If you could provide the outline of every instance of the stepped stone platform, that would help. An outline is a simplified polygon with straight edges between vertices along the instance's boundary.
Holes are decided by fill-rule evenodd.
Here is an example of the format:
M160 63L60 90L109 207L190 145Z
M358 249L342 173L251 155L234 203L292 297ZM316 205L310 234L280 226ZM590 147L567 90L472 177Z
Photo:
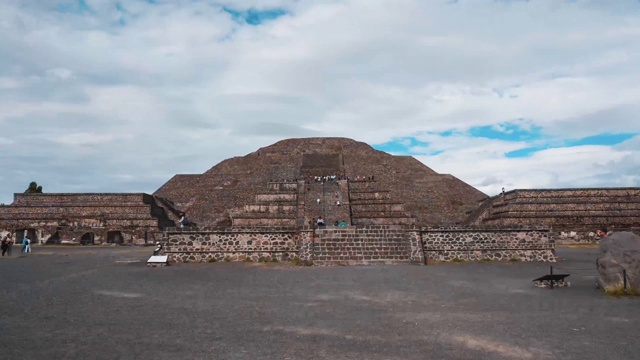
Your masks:
M343 138L309 138L284 140L244 156L227 159L200 175L176 175L153 194L169 200L178 208L186 212L195 222L209 226L227 226L234 223L239 226L268 225L275 215L266 216L258 222L252 214L259 205L274 209L281 202L296 205L296 226L307 225L321 215L328 224L343 220L351 224L405 224L444 225L462 223L486 195L451 175L437 173L412 157L391 155L374 149L366 144ZM320 182L313 180L319 176L336 176L335 180ZM290 209L270 213L281 213L281 219L290 219ZM273 225L290 223L284 220L273 220Z
M506 227L513 226L546 226L552 228L558 237L559 242L593 242L598 240L594 231L601 226L605 226L611 231L627 231L640 232L640 188L591 188L589 189L551 189L513 190L486 200L468 219L468 224Z
M81 244L85 245L102 244L140 244L150 243L161 239L161 231L166 227L175 225L176 214L177 210L170 208L167 201L148 194L140 193L103 194L99 193L88 194L51 193L53 194L14 194L14 202L10 205L0 206L0 238L8 235L18 244L25 235L29 235L33 244Z

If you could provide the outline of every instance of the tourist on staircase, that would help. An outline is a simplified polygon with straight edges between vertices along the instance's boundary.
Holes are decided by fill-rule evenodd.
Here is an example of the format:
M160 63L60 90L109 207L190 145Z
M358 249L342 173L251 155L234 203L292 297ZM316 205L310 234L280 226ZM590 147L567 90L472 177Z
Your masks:
M189 225L190 224L189 221L186 216L185 213L180 213L180 217L179 222L181 230L185 228L184 227Z

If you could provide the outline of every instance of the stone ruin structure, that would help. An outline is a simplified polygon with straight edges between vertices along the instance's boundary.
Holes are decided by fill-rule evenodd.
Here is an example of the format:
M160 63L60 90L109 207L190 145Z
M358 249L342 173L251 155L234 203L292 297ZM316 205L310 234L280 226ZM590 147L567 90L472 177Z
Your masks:
M640 233L640 188L580 188L576 189L546 189L512 190L485 200L469 217L465 223L477 226L489 225L499 227L528 226L544 226L552 228L560 243L590 243L599 240L595 232L598 227L605 226L611 231L628 231Z
M244 156L225 160L204 173L176 175L153 194L16 194L12 205L0 206L0 235L10 234L18 240L28 232L36 244L74 243L81 244L147 244L160 240L173 261L204 261L237 260L269 261L296 258L317 263L413 262L488 259L510 259L552 261L556 229L576 231L578 223L591 230L603 222L630 226L637 222L638 189L516 190L491 198L451 175L437 173L410 156L396 156L375 150L366 144L343 138L309 138L284 140ZM196 225L185 229L175 228L181 211ZM609 210L622 198L629 199L617 218ZM327 225L318 229L315 222L320 215ZM578 211L581 216L561 217L573 211ZM596 201L598 209L587 210ZM348 226L333 226L341 222Z
M132 193L90 194L40 193L42 194L15 194L13 204L6 206L0 206L0 238L9 234L18 244L26 234L30 237L33 244L130 244L141 245L161 239L162 229L175 225L175 209L169 208L165 202L151 195L140 193Z
M198 224L209 226L274 226L297 227L310 224L321 215L329 225L343 220L351 225L380 224L450 224L461 223L466 219L468 211L474 210L486 195L451 175L439 174L410 156L395 156L376 150L364 143L342 138L309 138L284 140L241 157L235 157L222 162L200 175L177 175L156 191L154 195L168 199L178 208L186 211L190 218ZM334 181L314 181L316 176L337 176Z

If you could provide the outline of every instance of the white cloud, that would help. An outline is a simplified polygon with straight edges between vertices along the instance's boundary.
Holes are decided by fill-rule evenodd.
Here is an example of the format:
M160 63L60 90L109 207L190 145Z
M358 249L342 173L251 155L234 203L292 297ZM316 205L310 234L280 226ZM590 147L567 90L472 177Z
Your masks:
M605 132L640 132L640 66L640 5L633 1L569 1L547 0L530 2L464 1L459 2L410 0L240 1L179 0L154 4L140 0L86 0L92 11L80 14L55 12L54 3L32 0L10 0L0 3L0 50L0 137L30 147L3 146L0 168L16 168L4 180L0 200L8 201L11 193L21 189L33 178L47 178L49 191L90 190L90 186L107 186L96 190L153 191L176 172L202 172L224 158L241 155L288 136L345 136L372 143L416 135L444 153L420 159L438 171L449 172L491 193L506 184L510 187L640 185L630 169L638 169L638 147L587 147L547 150L525 159L506 159L503 154L528 144L461 137L440 138L426 133L528 119L530 125L542 127L542 135L557 138L578 138ZM242 10L283 7L288 14L258 26L237 23L221 6ZM113 173L122 174L117 189L95 180ZM78 145L92 149L75 154ZM625 176L606 176L615 170ZM95 164L88 172L84 162Z
M119 139L130 139L133 137L129 134L107 134L85 133L73 133L71 134L67 134L61 135L53 139L53 142L63 145L76 146L93 146L111 143Z

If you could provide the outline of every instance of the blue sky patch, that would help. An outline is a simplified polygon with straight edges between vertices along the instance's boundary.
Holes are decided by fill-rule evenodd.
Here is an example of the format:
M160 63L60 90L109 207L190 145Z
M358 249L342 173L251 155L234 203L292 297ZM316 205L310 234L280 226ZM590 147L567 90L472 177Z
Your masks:
M541 133L542 127L534 125L524 127L516 123L500 123L502 124L473 127L469 129L468 133L470 136L475 137L516 142L537 140L541 139L542 135Z
M55 11L62 13L67 13L80 14L91 11L91 9L84 0L78 0L76 1L72 1L61 3L55 4Z
M578 139L562 141L562 145L558 146L552 146L548 145L540 146L528 147L505 153L506 158L513 158L526 157L530 156L534 153L543 150L553 148L584 146L592 145L609 146L614 146L632 138L638 134L632 133L619 133L615 134L609 133L604 133L600 134Z
M276 19L288 13L285 10L277 8L273 9L261 10L257 10L252 8L247 10L242 11L224 7L223 10L231 15L234 21L239 22L245 22L250 25L259 25L267 21Z
M550 148L546 146L541 146L539 147L528 147L512 151L505 153L505 157L508 158L519 158L526 157L530 156L536 152Z
M600 134L579 139L575 140L570 140L566 142L566 146L573 146L596 145L604 145L611 146L619 144L636 136L638 134L632 133L619 133L615 134L609 133Z
M403 137L401 138L397 138L391 141L381 144L373 145L372 147L377 150L383 151L388 153L404 155L416 155L419 154L412 150L412 148L419 147L424 148L428 148L429 143L423 142L416 139L412 137ZM422 152L418 153L421 155L436 155L443 152L441 151L435 151L433 152L428 152L425 154Z
M437 134L440 136L445 137L449 137L454 135L455 134L459 134L459 133L453 130L446 130L448 131L444 131Z

